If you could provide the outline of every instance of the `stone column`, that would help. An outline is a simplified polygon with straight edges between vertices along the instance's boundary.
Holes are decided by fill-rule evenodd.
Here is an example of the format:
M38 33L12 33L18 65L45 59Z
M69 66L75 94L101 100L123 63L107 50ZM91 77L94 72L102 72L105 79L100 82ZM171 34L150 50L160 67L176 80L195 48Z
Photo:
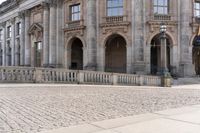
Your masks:
M0 25L3 27L3 40L2 44L3 42L2 46L3 52L2 59L3 57L3 62L2 62L4 67L5 65L6 67L6 22L4 22Z
M96 28L97 28L96 23L96 0L87 0L87 42L86 40L87 44L88 50L87 56L88 54L88 62L86 68L86 69L91 70L96 70L97 64L96 60L97 56L97 45Z
M180 23L180 36L179 34L180 40L180 47L181 51L180 64L180 71L179 69L180 76L193 76L195 72L194 69L194 67L192 63L192 54L189 49L191 34L192 36L192 28L190 27L190 23L192 18L192 14L193 14L191 9L192 5L190 4L194 3L189 0L180 0L180 9L179 20L178 20Z
M133 14L132 19L132 30L133 38L132 36L133 42L133 49L132 53L133 53L132 57L134 62L132 63L134 64L133 68L135 69L132 71L140 74L144 74L148 72L145 72L145 66L146 66L144 53L145 53L144 49L145 41L145 22L146 24L145 15L145 1L141 0L134 0L132 4L133 4L132 9L133 9L132 14Z
M56 29L56 67L60 67L59 68L64 66L63 60L64 54L64 37L65 39L63 29L65 21L64 19L65 9L63 9L63 2L64 1L60 0L58 1L57 2L57 11L56 20L57 24Z
M14 66L15 64L15 18L12 18L11 21L11 43L10 41L11 45L11 66Z
M46 67L49 65L49 4L47 3L43 3L44 8L43 17L43 66Z
M161 47L161 56L160 54L161 58L161 74L165 74L163 73L168 72L167 63L167 50L166 41L166 37L165 33L162 33L161 40L161 45L160 43Z
M105 68L105 47L101 45L99 45L98 50L98 59L99 57L98 62L98 71L102 71L103 72ZM87 53L86 52L86 54L87 54Z
M21 12L20 11L19 16L21 20L20 19L21 24L21 28L20 39L19 38L20 44L19 43L20 46L20 52L19 50L20 54L20 66L24 66L25 58L25 12Z
M30 12L31 11L27 10L25 12L25 66L30 66L31 64L31 47L30 36L28 31L30 27Z
M131 61L132 57L132 46L129 44L126 45L127 55L127 64L126 73L130 74L131 72L132 74L132 59Z
M49 34L49 38L50 36L49 41L49 66L52 67L56 67L56 2L55 0L51 0L50 5L50 19L49 24L50 22L49 27L50 25Z

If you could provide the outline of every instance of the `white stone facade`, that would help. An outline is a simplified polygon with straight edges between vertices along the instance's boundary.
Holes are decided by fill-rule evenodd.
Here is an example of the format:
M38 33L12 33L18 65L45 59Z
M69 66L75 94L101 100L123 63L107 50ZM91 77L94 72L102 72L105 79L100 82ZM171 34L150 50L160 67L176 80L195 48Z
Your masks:
M167 15L155 15L153 12L153 0L123 0L123 16L107 17L106 4L108 0L8 0L0 6L0 30L3 36L0 41L1 47L1 54L2 66L17 66L48 67L64 68L69 69L74 68L87 70L104 71L109 71L116 70L114 72L121 72L122 66L125 73L134 73L151 74L153 53L152 49L154 37L158 35L160 24L164 22L167 26L167 32L169 47L169 66L173 75L184 76L195 76L196 74L193 58L193 38L197 35L199 28L198 20L194 16L194 4L195 0L169 0L169 10ZM118 54L123 51L123 46L111 55L109 53L114 48L107 45L114 39L119 39L119 42L125 42L125 47L124 54ZM77 21L70 21L70 6L80 4L80 19ZM18 29L17 25L20 21L21 27L21 32L18 36ZM8 37L9 26L11 26L11 36ZM81 48L74 46L74 44L81 44ZM156 57L159 63L159 53ZM83 52L80 54L76 51ZM123 61L124 64L119 64Z

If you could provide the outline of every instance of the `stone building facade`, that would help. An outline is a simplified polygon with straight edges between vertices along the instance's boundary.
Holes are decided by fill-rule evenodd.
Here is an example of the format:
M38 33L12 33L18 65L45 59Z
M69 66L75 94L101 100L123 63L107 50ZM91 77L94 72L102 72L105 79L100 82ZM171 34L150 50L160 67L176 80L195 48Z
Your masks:
M161 23L167 24L167 59L168 67L172 75L185 76L194 76L200 74L200 48L198 35L200 35L199 24L200 16L200 0L8 0L0 5L0 65L5 66L20 66L43 67L51 67L84 70L90 70L111 72L149 74L158 74L160 70L160 38L159 33Z

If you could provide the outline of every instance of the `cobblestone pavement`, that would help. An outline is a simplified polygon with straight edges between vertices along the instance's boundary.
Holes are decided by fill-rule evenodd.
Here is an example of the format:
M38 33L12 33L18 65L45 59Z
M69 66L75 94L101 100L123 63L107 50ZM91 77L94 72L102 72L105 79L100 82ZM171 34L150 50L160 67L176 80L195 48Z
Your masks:
M0 133L19 133L23 132L32 133L47 130L74 125L97 121L114 118L162 110L169 108L180 107L186 105L200 104L200 89L176 89L178 88L167 89L149 88L139 89L136 87L132 87L88 86L72 86L68 85L64 86L53 86L49 85L48 87L42 86L37 86L33 85L25 86L21 85L21 86L4 87L0 86Z

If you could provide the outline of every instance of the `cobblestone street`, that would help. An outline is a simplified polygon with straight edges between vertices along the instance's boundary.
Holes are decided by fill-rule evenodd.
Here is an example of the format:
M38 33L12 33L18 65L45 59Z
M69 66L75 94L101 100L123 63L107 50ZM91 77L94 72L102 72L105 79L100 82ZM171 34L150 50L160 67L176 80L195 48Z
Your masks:
M181 87L166 89L143 87L128 87L94 86L56 85L47 85L49 86L41 85L0 85L0 133L11 133L9 132L18 133L25 132L29 133L36 132L64 127L103 120L139 114L183 106L196 104L200 104L200 89L187 88Z

